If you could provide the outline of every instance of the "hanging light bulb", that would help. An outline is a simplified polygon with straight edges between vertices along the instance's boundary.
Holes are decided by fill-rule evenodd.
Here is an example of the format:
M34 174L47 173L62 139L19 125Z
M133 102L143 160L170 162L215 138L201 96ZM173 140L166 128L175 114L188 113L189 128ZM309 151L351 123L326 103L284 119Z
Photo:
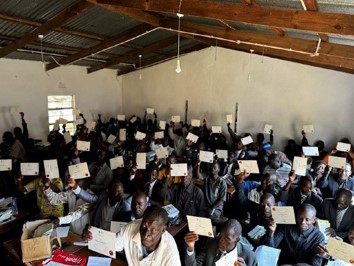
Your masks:
M182 71L180 65L180 59L178 58L177 60L176 73L180 73Z
M140 81L142 78L141 67L141 63L142 55L139 55L139 73L140 71L139 76Z
M182 70L180 64L180 57L179 59L180 55L180 20L184 15L180 13L177 13L178 19L178 42L177 47L178 45L177 50L177 58L176 73L180 73Z

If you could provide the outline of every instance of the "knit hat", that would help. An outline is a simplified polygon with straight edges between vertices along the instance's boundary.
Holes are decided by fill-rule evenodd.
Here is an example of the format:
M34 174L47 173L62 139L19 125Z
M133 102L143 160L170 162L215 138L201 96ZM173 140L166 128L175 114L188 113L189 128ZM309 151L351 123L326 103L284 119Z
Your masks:
M266 142L265 141L262 145L262 149L265 151L268 151L272 150L272 145L270 143Z

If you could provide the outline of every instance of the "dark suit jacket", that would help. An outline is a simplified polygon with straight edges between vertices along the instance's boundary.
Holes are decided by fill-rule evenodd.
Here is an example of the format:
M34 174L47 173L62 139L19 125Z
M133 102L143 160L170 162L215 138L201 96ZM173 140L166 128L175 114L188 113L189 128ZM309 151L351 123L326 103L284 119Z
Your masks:
M164 205L164 201L167 196L167 189L166 185L163 181L157 180L156 181L153 187L151 196L149 199L150 203L156 205L156 204L162 206ZM146 183L144 186L144 191L146 195L148 195L150 183Z
M196 256L194 252L190 257L187 253L184 258L185 266L214 266L216 261L220 258L217 255L219 238L214 238L207 244L206 249ZM243 258L247 266L256 266L258 265L256 257L254 253L250 249L239 242L237 245L238 256Z
M107 202L108 198L108 193L109 192L105 191L100 196L94 208L92 216L92 225L96 227L99 227L102 215L102 211ZM126 212L130 210L130 206L128 202L126 200L122 199L121 200L118 204L117 204L114 212L112 216L112 221L122 221L122 219L126 213Z
M324 219L328 220L331 226L331 228L335 229L338 236L342 238L346 237L350 228L354 223L354 206L352 205L349 206L343 217L339 227L337 231L336 229L337 229L336 225L337 209L335 202L335 199L325 199L322 204L322 208L320 213L319 214L320 219Z

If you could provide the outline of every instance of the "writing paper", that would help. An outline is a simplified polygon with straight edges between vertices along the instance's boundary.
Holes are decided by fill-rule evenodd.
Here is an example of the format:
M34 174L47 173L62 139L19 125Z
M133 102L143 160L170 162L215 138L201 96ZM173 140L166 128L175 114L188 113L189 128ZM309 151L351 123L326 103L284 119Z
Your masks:
M146 153L137 153L136 156L137 169L146 169Z
M110 258L105 257L89 256L87 266L110 266L111 264L112 259Z
M259 246L258 246L255 252L259 266L277 266L277 264L280 254L281 251L282 250L263 245Z
M67 124L68 120L60 117L58 121L60 125L61 124Z
M238 161L240 172L242 172L246 170L246 172L251 173L259 173L259 170L258 165L256 160L238 160Z
M125 115L119 114L121 115L117 115L117 120L120 121L125 121ZM132 123L133 123L133 122L132 121Z
M45 173L47 178L58 178L60 177L59 172L58 164L56 159L52 159L54 160L45 160L43 161L44 165Z
M90 151L90 144L92 144L88 141L82 141L78 140L76 144L77 149L80 151Z
M251 136L246 136L248 137L241 138L241 141L243 145L247 145L254 142Z
M306 175L307 162L307 158L303 157L301 157L295 156L293 162L293 170L295 170L295 174L297 175L304 176Z
M119 168L124 167L124 163L123 156L120 156L112 158L108 161L110 161L110 165L112 170Z
M69 232L70 226L61 226L56 228L57 234L57 236L61 237L59 238L63 238L67 237Z
M187 135L186 139L192 141L194 143L196 143L197 142L199 137L198 136L194 134L189 132Z
M21 173L24 176L38 175L39 173L39 164L37 163L21 163L20 167Z
M237 245L232 251L228 253L224 256L219 259L219 260L215 262L215 266L233 266L236 261L237 261L238 258Z
M159 132L155 132L154 137L156 139L163 139L164 137L164 131L157 131Z
M90 177L90 172L89 174L88 166L86 162L82 163L76 164L75 165L71 165L68 167L69 173L71 177L71 178L76 179L80 179Z
M349 152L351 149L351 144L346 143L338 142L336 148L338 151Z
M333 156L329 156L328 159L328 165L330 165L330 166L335 168L344 169L346 164L346 158Z
M81 112L80 113L80 109L73 109L73 114L74 116L78 116Z
M265 124L264 129L263 133L264 132L266 134L271 134L272 127L273 126L269 124Z
M330 255L337 258L342 260L348 263L354 264L354 246L336 239L329 236L327 245L327 249Z
M199 160L202 162L213 163L214 155L214 153L213 152L205 151L200 151L199 156Z
M136 122L137 120L136 116L134 116L130 119L130 123L132 123L132 124Z
M212 133L221 133L222 131L221 126L212 126Z
M216 149L216 154L219 159L227 159L228 157L228 152L229 151L225 150Z
M176 116L172 116L171 119L171 121L175 123L179 123L180 121L180 116L174 115Z
M212 219L194 216L191 216L187 215L187 219L188 223L189 231L194 231L196 234L210 237L214 237L211 220Z
M272 209L272 218L273 218L275 223L278 224L296 224L295 216L293 206L273 206Z
M318 228L325 238L325 242L327 243L329 235L328 237L328 234L326 233L326 229L331 227L331 226L328 220L325 220L317 219Z
M96 124L96 122L94 121L88 121L85 126L87 127L89 131L94 130L95 130Z
M0 161L0 171L8 171L12 170L12 160L10 159L3 159L1 160Z
M191 121L191 125L194 127L200 127L201 121L197 119L192 119Z
M169 155L168 149L164 147L162 147L157 149L156 148L155 152L158 159L163 159L168 157Z
M116 233L111 232L107 231L91 226L90 231L92 234L92 240L88 241L88 249L92 250L96 252L112 258L116 257L115 245L116 241Z
M187 176L188 172L187 171L187 164L183 163L179 164L171 164L171 176Z
M125 128L121 128L120 130L119 128L119 140L122 141L126 141L126 129Z
M111 221L110 230L110 232L117 233L119 232L121 228L127 224L127 222Z
M227 114L226 117L227 124L228 123L232 124L234 122L233 119L232 114Z
M166 121L159 121L159 127L161 130L165 130L166 126Z
M138 140L143 140L146 136L146 134L142 132L138 131L137 131L135 135L135 138Z
M155 110L154 112L154 108L147 108L146 110L147 114L154 114Z
M107 139L107 142L111 144L116 140L116 136L112 134L111 133Z
M311 123L310 125L303 125L303 131L306 133L314 133L314 127Z
M303 146L302 149L304 153L305 156L319 156L319 151L317 146Z

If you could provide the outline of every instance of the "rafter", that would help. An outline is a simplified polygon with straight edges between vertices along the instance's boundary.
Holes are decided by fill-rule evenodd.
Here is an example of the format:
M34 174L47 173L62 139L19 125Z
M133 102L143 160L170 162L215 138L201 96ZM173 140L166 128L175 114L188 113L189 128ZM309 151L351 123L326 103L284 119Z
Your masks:
M288 9L284 9L267 7L263 7L255 5L251 5L224 3L219 3L197 0L192 1L183 1L180 12L188 16L235 21L272 27L284 28L301 30L319 33L350 35L354 36L354 15L332 13L310 12ZM165 13L177 13L179 8L179 1L171 0L137 0L133 1L129 0L94 0L101 4L105 4L132 8L145 11L149 11Z
M43 24L39 27L22 38L6 46L0 50L0 57L3 57L27 44L36 40L40 34L45 34L49 32L63 24L72 19L89 8L93 7L93 4L89 3L85 1L80 1L80 2L66 9L57 15L57 16Z
M156 64L162 61L166 61L171 58L171 59L175 57L176 56L175 51L174 53L170 53L166 55L158 57L151 61L147 61L142 64L141 67L142 68L155 64ZM209 46L202 43L199 43L181 52L180 55L186 54L192 52L204 49ZM118 71L117 74L118 76L129 73L135 71L140 70L133 67L131 67L127 69L122 71Z
M117 36L100 43L100 44L94 46L83 50L71 56L64 58L58 62L61 65L65 65L81 59L90 55L97 53L121 43L125 42L135 37L148 31L153 29L153 27L149 25L145 24L142 24L132 29ZM59 65L53 62L46 65L46 69L47 71L55 68Z
M152 53L176 43L176 37L172 37L165 39L166 40L159 41L148 46L147 46L140 50L131 52L124 55L113 60L111 60L103 64L91 67L87 70L87 73L91 73L99 70L105 68L133 59L137 58L140 55Z

